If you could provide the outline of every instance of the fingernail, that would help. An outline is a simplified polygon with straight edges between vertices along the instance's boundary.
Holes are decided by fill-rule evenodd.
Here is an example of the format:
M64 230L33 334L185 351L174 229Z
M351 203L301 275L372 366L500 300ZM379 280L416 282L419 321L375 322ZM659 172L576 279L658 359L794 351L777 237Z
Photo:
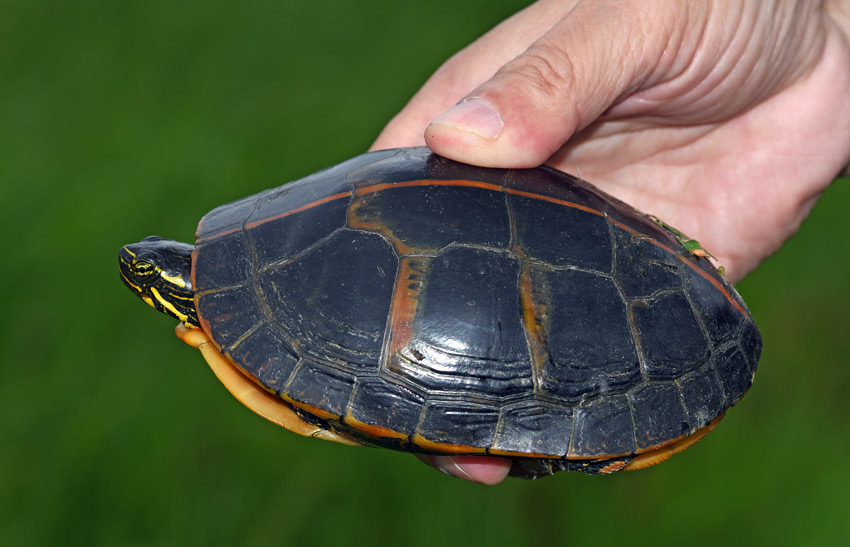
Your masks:
M460 478L469 481L474 481L471 475L456 463L452 457L448 456L436 456L434 459L434 465L436 469L445 474L456 478Z
M504 125L499 114L489 102L476 98L463 100L451 109L436 118L432 123L450 126L462 131L474 133L488 139L496 139L500 134Z

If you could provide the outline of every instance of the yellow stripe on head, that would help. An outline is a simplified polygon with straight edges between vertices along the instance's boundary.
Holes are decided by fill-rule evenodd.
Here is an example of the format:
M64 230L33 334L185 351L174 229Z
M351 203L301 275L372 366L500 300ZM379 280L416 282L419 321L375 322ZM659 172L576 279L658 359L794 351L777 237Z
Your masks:
M133 289L140 296L143 292L142 288L138 286L138 285L134 283L122 272L120 272L120 274L127 285Z
M171 313L175 317L184 322L187 321L188 317L187 315L180 312L173 306L173 304L164 298L162 296L156 288L152 287L151 286L150 290L153 295L161 305Z
M138 243L124 246L119 251L119 269L122 280L134 293L150 306L191 326L200 326L194 305L191 278L191 256L193 249L192 245L169 240L154 236L150 236Z
M185 289L187 284L184 278L178 274L178 275L171 276L167 275L164 272L160 274L161 278L181 288Z

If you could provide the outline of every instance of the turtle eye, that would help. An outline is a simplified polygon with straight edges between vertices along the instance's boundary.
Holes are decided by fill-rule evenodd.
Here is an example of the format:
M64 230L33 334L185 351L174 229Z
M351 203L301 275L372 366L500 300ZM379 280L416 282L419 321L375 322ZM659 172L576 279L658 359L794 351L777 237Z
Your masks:
M146 277L153 273L155 269L152 263L142 261L137 261L132 264L133 273L139 277Z

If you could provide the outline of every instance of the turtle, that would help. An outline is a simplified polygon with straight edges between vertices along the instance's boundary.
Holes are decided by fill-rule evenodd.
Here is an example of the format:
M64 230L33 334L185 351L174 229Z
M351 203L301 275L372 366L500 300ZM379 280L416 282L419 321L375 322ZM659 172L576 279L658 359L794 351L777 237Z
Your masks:
M218 377L238 399L260 415L297 433L343 443L427 454L486 455L512 459L512 475L531 479L568 469L593 474L647 468L683 450L707 434L751 386L762 348L760 333L744 301L698 244L677 230L567 173L545 166L529 169L494 169L457 163L419 147L369 152L301 179L213 209L200 220L193 245L152 236L119 250L121 280L147 304L179 320L177 335L201 352Z

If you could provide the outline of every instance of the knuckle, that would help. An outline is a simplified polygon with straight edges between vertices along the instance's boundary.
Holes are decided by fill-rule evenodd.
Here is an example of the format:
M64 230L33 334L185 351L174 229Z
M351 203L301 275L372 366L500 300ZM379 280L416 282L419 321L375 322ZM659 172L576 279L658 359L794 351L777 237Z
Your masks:
M535 89L541 93L553 97L559 97L563 96L575 80L576 70L568 55L557 46L538 43L533 45L522 55L505 67L504 71L505 75L519 79L522 83L523 87Z

